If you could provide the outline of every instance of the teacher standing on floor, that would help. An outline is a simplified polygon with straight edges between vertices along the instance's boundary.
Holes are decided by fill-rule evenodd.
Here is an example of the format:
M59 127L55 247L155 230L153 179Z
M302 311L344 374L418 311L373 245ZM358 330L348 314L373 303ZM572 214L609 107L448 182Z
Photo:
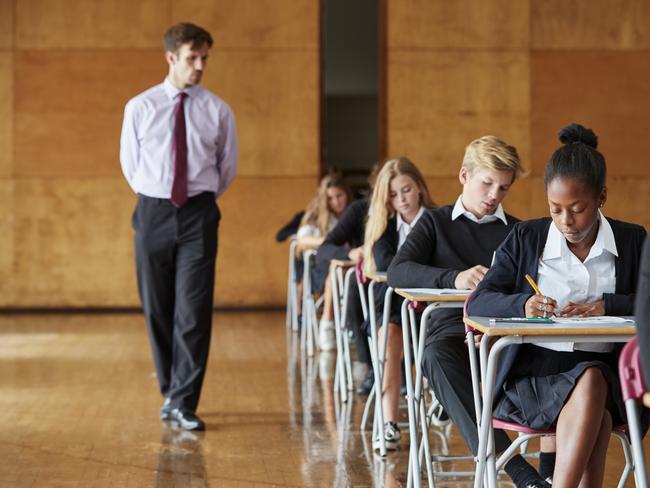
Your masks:
M123 173L138 199L132 222L135 233L135 248L138 288L147 324L160 390L164 398L160 413L161 420L170 420L186 430L202 430L206 427L196 413L207 362L210 340L218 228L220 213L216 201L235 178L238 152L234 116L229 106L217 96L199 85L213 41L209 33L195 24L181 23L170 28L164 35L165 58L169 66L168 75L163 82L134 97L126 105L122 130L120 156Z

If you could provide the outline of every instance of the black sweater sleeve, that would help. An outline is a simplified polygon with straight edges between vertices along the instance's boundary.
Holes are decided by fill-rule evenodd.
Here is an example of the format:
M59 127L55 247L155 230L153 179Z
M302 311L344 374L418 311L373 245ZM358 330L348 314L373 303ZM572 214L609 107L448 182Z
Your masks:
M375 260L376 269L379 271L386 271L391 263L397 251L398 239L399 239L396 227L396 223L395 219L389 219L387 223L387 227L383 234L375 243L373 247L373 256Z
M526 301L535 293L531 290L526 290L521 278L526 274L537 277L537 266L536 253L533 247L523 242L525 235L522 231L520 224L516 224L513 230L497 249L494 262L471 296L466 308L469 315L506 317L511 316L524 316L524 309ZM529 265L533 263L534 269Z
M646 386L650 384L650 239L646 239L643 251L636 300L636 319L637 325L638 343L640 350L640 355L644 376Z
M282 242L297 233L301 221L304 215L304 211L300 211L294 215L291 221L286 224L277 232L276 237L276 242Z
M347 259L350 249L357 247L363 244L364 225L368 207L368 199L362 199L351 203L342 215L338 223L328 234L325 240L317 250L317 261L329 261L333 259Z
M454 288L455 279L459 272L458 270L435 266L434 257L434 251L437 245L435 222L431 212L425 212L420 218L410 233L406 241L397 252L388 270L388 282L391 287L398 288L418 287L425 288Z
M610 220L619 255L616 259L616 289L614 294L603 294L606 315L633 315L640 270L641 259L643 252L643 245L646 235L645 229L641 226L624 222Z

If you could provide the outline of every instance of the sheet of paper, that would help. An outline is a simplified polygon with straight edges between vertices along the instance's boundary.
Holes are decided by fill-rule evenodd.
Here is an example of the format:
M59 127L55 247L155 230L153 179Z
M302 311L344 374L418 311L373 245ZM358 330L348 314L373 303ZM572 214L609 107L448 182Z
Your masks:
M469 295L471 292L471 290L462 290L445 288L441 289L435 288L407 288L401 290L411 294L416 294L439 295Z
M553 317L553 323L572 325L570 324L612 324L635 323L632 319L624 317L608 316L593 316L591 317Z

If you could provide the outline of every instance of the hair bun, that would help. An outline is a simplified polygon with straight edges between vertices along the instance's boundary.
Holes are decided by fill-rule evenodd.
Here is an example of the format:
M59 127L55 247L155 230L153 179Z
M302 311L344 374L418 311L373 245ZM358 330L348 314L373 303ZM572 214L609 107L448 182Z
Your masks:
M558 135L560 142L566 145L581 142L595 149L597 148L598 138L592 130L576 123L573 123L561 129Z

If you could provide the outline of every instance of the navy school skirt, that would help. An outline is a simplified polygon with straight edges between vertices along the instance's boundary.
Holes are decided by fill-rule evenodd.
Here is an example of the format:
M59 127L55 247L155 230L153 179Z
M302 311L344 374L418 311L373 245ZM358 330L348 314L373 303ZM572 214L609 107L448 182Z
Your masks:
M599 367L609 385L608 400L614 425L624 424L625 412L617 371L618 354L614 353L601 353L582 351L560 352L528 344L521 346L515 363L512 368L495 404L493 412L495 418L524 425L537 430L547 430L555 427L560 412L567 401L580 376L590 367Z

